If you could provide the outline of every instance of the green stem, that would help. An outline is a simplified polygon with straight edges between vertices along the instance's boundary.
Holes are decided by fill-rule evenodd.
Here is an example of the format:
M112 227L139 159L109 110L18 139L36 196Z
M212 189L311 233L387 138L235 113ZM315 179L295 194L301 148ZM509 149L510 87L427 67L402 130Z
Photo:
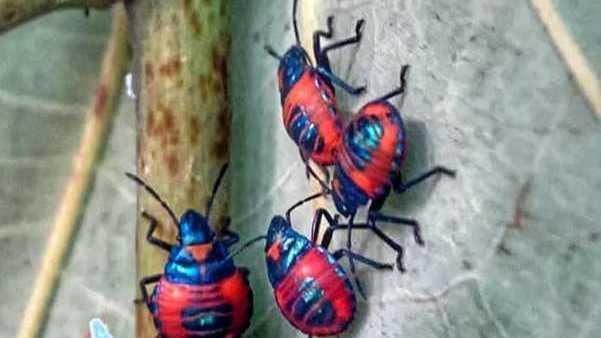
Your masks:
M127 3L131 21L136 79L138 91L138 174L155 189L178 215L190 207L204 213L213 183L222 165L229 160L229 141L230 117L227 98L227 61L229 49L228 15L227 0L217 1L193 0L170 1L158 0L135 0ZM166 257L163 253L146 243L145 236L148 229L148 222L139 217L137 236L137 278L162 272ZM155 216L160 222L156 234L160 238L171 243L176 242L177 229L161 206L147 194L139 191L139 208ZM227 179L215 200L210 221L211 225L222 224L227 207L228 195ZM154 337L156 333L146 306L137 306L137 337Z

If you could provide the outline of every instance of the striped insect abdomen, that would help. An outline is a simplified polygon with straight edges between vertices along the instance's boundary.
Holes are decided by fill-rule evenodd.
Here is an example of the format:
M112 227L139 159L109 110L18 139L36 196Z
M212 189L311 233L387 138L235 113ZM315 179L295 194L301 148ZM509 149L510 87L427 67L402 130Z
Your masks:
M331 86L324 81L318 73L308 67L300 78L289 91L283 101L283 121L288 134L307 156L320 165L329 165L334 163L336 149L340 141L342 132L342 124L336 108L336 100Z
M332 335L343 332L352 321L356 306L356 302L352 287L343 269L327 251L313 246L297 261L287 275L280 283L275 290L276 301L283 315L297 328L304 333L317 336Z
M348 199L350 205L355 199L363 204L368 201L364 198L374 199L383 194L390 185L392 175L399 171L406 152L406 142L404 128L399 113L393 106L386 102L376 102L365 105L349 124L344 134L342 143L337 155L337 167L335 171L333 185L341 200ZM362 198L356 197L362 194L366 195Z
M156 327L164 338L209 337L213 338L224 337L236 337L247 327L252 310L252 295L245 277L238 270L235 274L217 283L202 285L190 285L170 282L166 278L162 278L155 289L152 299L153 305L153 315ZM239 298L233 300L231 283L238 284L235 291L241 293L234 295Z

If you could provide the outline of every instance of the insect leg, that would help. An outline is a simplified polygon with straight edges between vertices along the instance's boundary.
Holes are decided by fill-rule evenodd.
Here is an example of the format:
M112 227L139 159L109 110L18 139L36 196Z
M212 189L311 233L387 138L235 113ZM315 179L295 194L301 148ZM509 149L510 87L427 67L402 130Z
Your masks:
M386 269L393 270L393 265L391 264L381 263L361 255L357 254L346 248L342 248L334 252L333 255L336 260L339 260L343 256L348 257L350 270L354 278L357 289L362 298L366 299L366 295L362 284L356 274L354 261L355 259L360 262L379 270L382 269Z
M273 48L274 47L268 46L270 45L265 45L264 48L267 53L273 57L279 60L283 59L282 58L282 56L277 53Z
M312 224L311 237L311 241L315 243L317 240L319 234L322 217L328 222L328 229L337 225L338 221L337 220L338 215L332 217L330 213L326 210L322 208L318 208L314 216ZM329 245L331 239L331 235L326 240L325 236L322 240L321 244L326 250Z
M302 149L299 146L299 154L305 166L306 173L305 171L305 174L308 181L312 175L310 174L312 174L310 170L309 164L308 162L309 160L305 155Z
M327 192L330 190L327 183L330 179L329 173L326 168L322 166L318 166L326 178L325 181L318 176L312 168L309 163L309 159L306 157L301 148L299 148L299 153L302 160L305 165L307 179L312 177L319 183L322 188L322 191Z
M379 228L375 224L375 222L368 222L370 223L356 224L351 224L352 229L365 230L370 230L383 241L392 249L397 252L397 257L396 259L397 267L401 272L405 272L405 268L403 263L404 251L403 247L392 239L387 235ZM331 238L332 234L335 230L349 229L349 224L337 224L337 225L329 227L324 234L324 238Z
M312 241L315 242L319 232L319 229L322 217L324 217L328 223L328 227L321 242L321 246L327 250L331 241L332 235L332 228L344 227L349 230L347 234L347 239L346 248L337 251L340 258L346 252L352 253L351 248L351 228L347 225L339 225L337 217L333 217L324 209L318 209L315 215L312 226ZM354 259L356 256L348 254L347 256L351 273L353 276L359 292L364 299L366 298L364 290L360 281L356 275ZM353 214L350 219L350 223L351 225L354 218Z
M437 166L432 169L425 173L424 173L413 179L412 179L405 183L402 182L400 176L395 180L393 188L397 193L401 193L406 191L416 185L422 182L432 176L438 174L442 174L454 178L456 174L456 171L442 166Z
M209 220L210 218L211 209L216 195L221 184L223 178L228 168L229 164L230 163L225 163L221 168L217 178L215 181L213 186L211 195L207 203L206 210L206 219Z
M407 72L409 68L409 65L403 65L401 69L400 76L400 86L396 88L390 92L378 98L371 101L372 102L386 101L393 97L404 93L406 85L406 81L405 77Z
M359 254L353 252L345 248L343 248L334 252L333 255L336 260L339 260L343 256L351 257L356 260L365 264L373 268L380 270L393 270L393 264L382 263L371 259Z
M236 233L230 230L229 229L231 221L231 218L227 217L221 231L221 240L224 245L228 248L233 245L240 241L240 236Z
M328 59L327 54L328 52L351 44L355 44L360 42L362 38L362 33L365 22L365 19L361 19L356 22L355 31L355 36L333 43L327 46L320 50L318 54L320 54L322 58Z
M153 236L153 234L157 227L159 223L157 219L151 215L144 211L142 212L142 216L150 221L150 226L146 236L147 241L152 244L166 251L170 252L173 245L168 243Z
M360 95L366 90L366 86L354 87L347 83L333 74L330 70L320 66L316 68L318 73L324 76L330 80L333 84L341 88L352 95Z
M141 302L145 303L150 312L152 312L151 307L150 300L146 287L148 284L152 284L158 282L162 276L162 274L157 274L149 276L148 276L141 279L139 283L140 290L142 297L142 299L136 299L135 302L137 303Z
M355 268L354 257L353 255L347 255L349 262L351 273L354 277L358 290L363 298L366 299L365 293L361 283L359 279L356 274ZM352 251L352 225L354 220L355 214L350 216L348 229L347 236L346 251L351 254Z
M240 236L236 233L227 229L226 229L221 232L224 236L224 237L222 241L225 246L229 248L231 246L239 242L240 238Z
M351 44L359 42L362 36L362 28L365 21L360 19L355 26L356 36L332 44L326 47L322 51L320 37L331 38L333 34L332 29L333 16L329 16L327 21L328 32L320 31L316 31L313 35L313 47L317 65L316 70L322 75L326 77L334 84L353 95L359 95L365 91L365 86L355 87L343 81L332 73L330 63L327 54L330 51Z
M299 201L290 207L285 213L287 222L291 225L290 219L290 215L293 210L302 205L314 199L324 196L325 196L330 193L328 192L322 192L324 191L314 194L311 195Z
M327 19L327 31L318 30L313 33L313 50L316 61L318 65L329 71L331 70L329 60L326 55L322 53L321 44L321 37L329 39L333 37L333 30L332 26L334 17L330 15Z
M370 211L369 216L368 214L369 223L375 227L376 222L384 222L403 225L413 228L414 238L416 243L421 246L424 246L424 242L421 233L421 228L419 224L416 220L400 217L385 215L377 211Z

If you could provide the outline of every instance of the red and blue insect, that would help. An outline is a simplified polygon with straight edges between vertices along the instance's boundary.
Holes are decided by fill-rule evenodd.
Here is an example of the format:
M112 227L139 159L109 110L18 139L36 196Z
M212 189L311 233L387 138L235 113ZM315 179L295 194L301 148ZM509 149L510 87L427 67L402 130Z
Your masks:
M274 291L275 300L285 318L295 327L306 334L316 336L335 335L345 331L353 320L356 307L356 297L351 283L339 261L343 257L356 260L374 268L392 270L392 265L378 262L356 253L347 248L339 249L331 253L328 251L334 230L349 229L349 224L341 224L324 209L318 209L314 216L310 240L292 228L290 220L291 211L312 198L308 198L293 205L286 213L286 218L276 215L271 221L267 235L265 248L268 276ZM393 241L374 226L366 224L353 224L354 228L370 229L387 241ZM319 244L317 242L321 224L324 218L328 225Z
M297 24L296 15L298 0L295 0L293 6L293 23L296 40L296 44L287 50L283 56L278 55L269 45L265 47L268 53L280 61L277 74L283 114L284 125L289 135L299 148L300 154L307 167L308 173L312 172L306 162L310 159L322 167L334 164L335 160L335 154L341 139L343 127L336 103L335 90L333 84L354 95L358 95L364 91L365 87L353 87L339 78L332 72L328 55L329 51L360 42L364 20L357 21L355 28L355 36L321 47L321 38L332 38L333 34L332 30L333 16L329 17L327 21L327 31L317 31L313 33L313 50L317 64L312 64L307 52L301 46Z
M368 224L374 225L378 221L405 225L413 228L415 240L418 244L423 245L419 224L416 220L406 218L384 215L380 211L391 190L402 193L436 174L441 174L454 177L455 171L442 166L437 166L416 178L406 181L402 179L400 170L407 153L407 143L405 130L400 113L388 100L405 92L407 66L403 66L400 75L400 86L389 93L364 105L348 124L343 135L343 139L337 152L331 192L337 210L342 215L350 218L349 224L352 224L358 208L371 202L368 212ZM391 246L397 251L397 267L401 272L405 271L403 263L403 248ZM348 231L347 246L350 247L352 225ZM354 272L354 265L351 258L350 270Z
M346 247L332 252L328 251L334 231L348 229L350 224L341 224L324 209L318 209L314 216L310 240L292 228L289 216L293 210L306 202L323 195L319 193L298 202L288 209L285 217L278 215L273 217L266 235L250 240L236 254L256 241L265 239L265 255L268 277L273 289L276 302L283 316L297 329L310 336L325 336L338 334L346 330L353 320L356 309L356 299L353 286L339 261L343 257L356 260L376 269L392 270L393 265L379 262L355 253ZM398 245L373 224L352 224L353 229L367 229L372 231L387 244ZM323 218L328 224L321 241L317 243L320 228Z
M252 314L253 294L247 279L248 269L236 267L227 249L239 240L239 235L227 230L223 239L218 239L208 224L212 203L227 166L222 169L215 183L205 216L191 209L185 212L178 221L173 212L154 190L137 176L127 173L129 177L145 188L163 206L179 229L178 244L171 244L152 236L159 222L147 213L143 213L144 217L150 220L150 227L146 237L148 242L168 252L169 257L164 269L164 273L145 277L140 282L141 299L147 306L154 319L155 325L161 337L166 338L211 337L238 337L248 328ZM146 285L157 283L151 296L147 292Z

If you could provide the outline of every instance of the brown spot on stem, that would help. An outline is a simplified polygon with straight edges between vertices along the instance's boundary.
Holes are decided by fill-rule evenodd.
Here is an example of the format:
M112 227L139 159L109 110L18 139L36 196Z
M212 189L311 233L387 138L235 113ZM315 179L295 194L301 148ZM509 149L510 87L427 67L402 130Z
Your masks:
M97 88L96 92L94 108L94 113L96 116L100 116L104 114L105 112L108 99L108 90L106 86L105 85L101 85Z
M190 22L192 29L195 34L200 35L202 32L202 25L197 12L196 11L192 11L190 15Z
M144 156L139 156L138 159L138 166L139 172L144 172L145 167L146 165L145 161Z
M206 101L209 95L209 90L210 78L207 76L202 74L198 76L198 86L200 95L202 100Z
M147 109L146 118L146 134L150 136L154 133L155 127L155 116L154 111L150 108Z
M179 132L176 125L176 120L174 111L170 107L159 101L158 104L158 108L162 115L162 122L160 125L156 125L155 128L156 134L160 136L161 146L164 148L170 145L177 145L180 139Z
M170 144L175 146L176 145L179 143L179 134L177 133L173 133L169 135L169 142Z
M171 176L175 176L177 173L179 169L179 161L176 155L171 153L165 153L164 158L168 171Z
M152 63L146 62L144 66L145 78L146 83L151 83L154 79L154 72Z
M168 110L164 110L164 123L165 131L168 132L172 132L174 129L175 125L173 112L169 109Z
M13 7L8 7L12 5L8 4L4 11L2 15L2 18L5 24L12 23L14 22L17 15L17 9Z
M162 76L171 77L179 73L181 69L181 61L176 57L167 62L163 64L159 67L159 72Z
M215 77L211 82L212 86L212 90L215 94L220 93L222 93L225 89L225 84L223 79L218 77Z
M212 144L210 154L217 160L221 160L225 159L229 152L229 139L230 133L231 115L226 101L223 105L225 105L223 109L220 113L218 119L218 123L216 137L216 141Z
M228 74L226 53L222 52L220 47L215 47L213 50L213 64L212 79L211 83L213 92L216 93L223 93L224 96L227 97L227 78Z
M198 12L195 9L192 5L192 1L190 0L183 0L183 4L184 14L189 17L191 27L193 32L198 35L202 32L202 24L199 18Z
M227 61L227 57L229 50L229 35L225 35L222 39L222 44L213 48L212 53L212 86L213 94L219 94L223 98L221 103L222 109L219 114L218 119L217 136L215 142L212 144L210 153L215 159L220 160L224 159L228 155L229 149L229 143L231 116L228 105L227 76L228 76Z
M199 140L200 128L200 123L198 117L194 116L193 115L190 119L190 132L189 137L190 135L190 141L191 145L197 145Z
M163 115L163 119L164 121L163 126L165 130L165 131L170 132L175 128L175 115L172 109L160 101L159 100L158 105L159 111L161 111Z
M215 77L227 78L227 58L228 50L227 43L228 42L224 41L225 45L218 45L213 48L212 55L213 69Z

